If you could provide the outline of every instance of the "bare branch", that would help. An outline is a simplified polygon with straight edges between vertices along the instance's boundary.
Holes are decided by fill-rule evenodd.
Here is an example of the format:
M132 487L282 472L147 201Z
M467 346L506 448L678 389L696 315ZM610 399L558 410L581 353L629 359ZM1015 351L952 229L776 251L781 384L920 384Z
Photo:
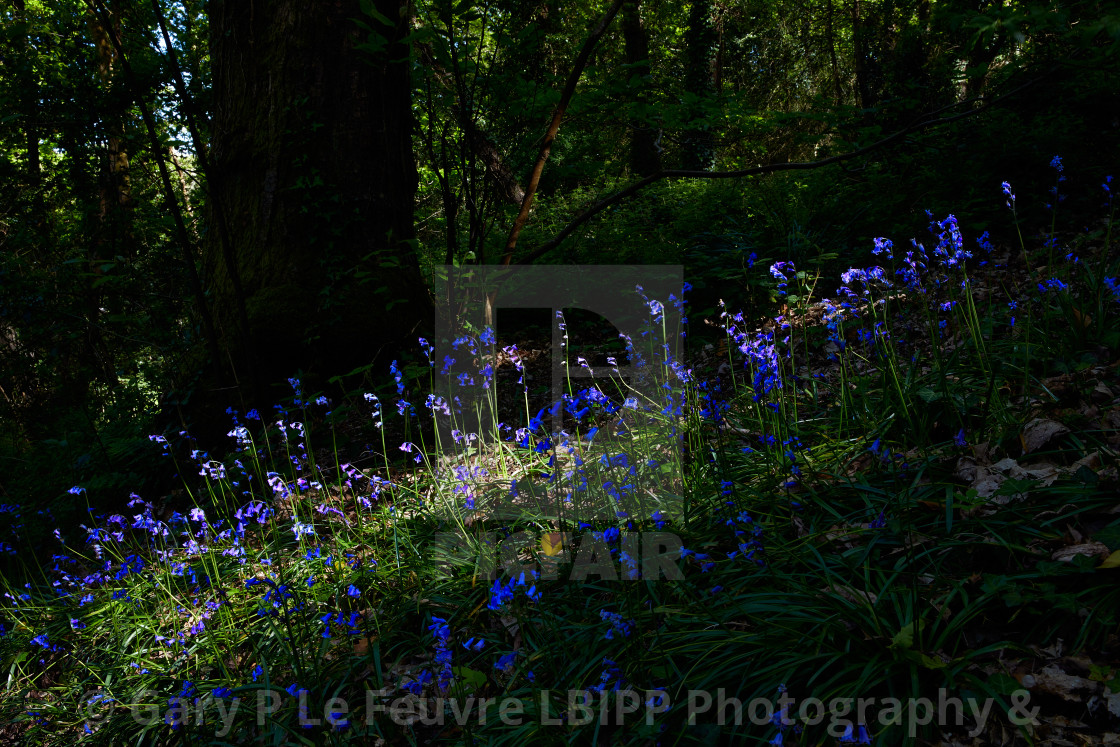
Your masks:
M580 226L605 209L633 195L658 180L672 178L717 179L731 179L768 173L797 170L811 170L861 157L879 149L909 134L981 113L1003 100L1037 83L1050 73L1046 73L996 98L990 99L979 96L929 112L912 124L871 144L850 152L810 162L776 163L732 171L717 172L686 170L662 170L638 181L593 204L569 223L553 238L535 247L516 264L528 264L555 248ZM964 105L969 105L978 101L984 102L979 106L951 116L935 117L942 112Z
M515 219L510 231L501 264L509 265L521 231L527 221L530 208L539 184L540 177L567 108L573 96L579 80L597 43L621 8L626 0L615 0L586 39L574 63L542 143L538 157L531 171L519 212Z

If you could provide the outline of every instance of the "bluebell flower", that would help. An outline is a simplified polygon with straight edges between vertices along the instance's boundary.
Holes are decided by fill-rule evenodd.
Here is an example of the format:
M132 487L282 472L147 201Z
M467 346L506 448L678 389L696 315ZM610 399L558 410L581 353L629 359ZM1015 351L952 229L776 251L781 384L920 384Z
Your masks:
M494 664L494 668L507 673L511 672L518 653L516 650L508 654L504 655Z
M872 251L873 255L885 254L888 259L893 259L893 242L889 239L880 237L874 239L874 247Z
M1115 302L1120 303L1120 277L1106 277L1102 279L1104 286L1112 296Z
M439 679L438 683L441 690L446 690L454 678L452 663L452 654L450 646L450 630L445 619L433 616L432 624L427 627L436 640L436 648L434 660L440 669Z
M872 744L870 735L865 725L858 723L858 731L854 731L850 723L846 726L844 734L838 739L842 743L846 743L863 744L868 745Z
M601 619L610 623L611 627L605 633L604 638L608 640L614 639L615 634L620 634L624 637L629 637L635 624L633 620L625 621L621 614L601 609L600 614Z

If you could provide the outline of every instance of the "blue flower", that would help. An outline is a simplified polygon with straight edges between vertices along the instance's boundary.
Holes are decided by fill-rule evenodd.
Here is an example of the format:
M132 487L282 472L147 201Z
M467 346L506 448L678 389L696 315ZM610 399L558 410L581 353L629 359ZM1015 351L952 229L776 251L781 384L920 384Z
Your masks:
M347 591L347 595L352 598L358 598L361 593L359 589L354 585L350 584Z
M494 611L498 611L507 602L512 601L514 595L513 590L513 584L512 580L504 586L499 580L495 580L491 592L491 597L487 607Z
M858 724L858 733L854 733L852 725L849 723L846 727L844 734L838 739L842 743L851 743L868 745L872 744L870 735L866 727L862 724Z
M609 610L601 610L600 615L601 619L610 622L611 626L605 633L604 638L608 640L613 640L616 633L620 633L624 637L629 637L635 624L633 620L625 621L621 614L608 611Z
M1112 296L1115 302L1120 303L1120 277L1103 278L1103 283L1105 287Z
M499 660L494 664L494 668L503 671L507 673L511 672L518 652L514 651L499 658Z

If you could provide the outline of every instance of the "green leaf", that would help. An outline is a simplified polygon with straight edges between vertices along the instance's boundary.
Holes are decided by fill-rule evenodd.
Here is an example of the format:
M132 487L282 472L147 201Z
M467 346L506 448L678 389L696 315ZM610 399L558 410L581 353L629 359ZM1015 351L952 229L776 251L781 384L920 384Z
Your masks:
M453 667L452 672L465 683L469 685L476 690L481 689L486 683L487 678L485 674L479 671L465 667Z
M1106 665L1090 664L1090 670L1089 679L1094 681L1103 682L1108 682L1116 677L1116 671L1110 666Z
M933 670L942 669L946 667L946 663L939 659L918 651L906 651L905 657L925 668Z
M395 25L393 21L378 11L375 6L373 0L361 0L360 4L362 13L372 18L385 26L392 27Z
M931 403L941 399L943 395L935 391L928 387L921 387L916 393L924 402Z
M1093 535L1093 539L1104 544L1112 551L1120 550L1120 522L1116 522L1106 527Z
M914 622L911 622L901 628L892 640L891 648L910 649L913 647L915 632ZM925 626L925 622L920 620L917 630L923 630Z

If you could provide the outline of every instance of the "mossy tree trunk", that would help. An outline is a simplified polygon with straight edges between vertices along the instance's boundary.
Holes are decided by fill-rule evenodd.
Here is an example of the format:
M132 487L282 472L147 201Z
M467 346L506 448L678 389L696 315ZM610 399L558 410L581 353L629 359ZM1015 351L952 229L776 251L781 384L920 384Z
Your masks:
M431 303L413 246L413 205L418 179L411 146L409 47L400 41L407 33L406 2L377 0L372 5L391 25L363 15L357 0L213 0L210 19L213 80L210 211L224 210L236 266L241 278L258 378L254 400L260 400L262 382L281 381L300 368L319 385L327 378L373 362L385 365L431 321ZM205 249L207 278L213 291L224 344L235 362L243 358L231 282L216 230L211 232Z

